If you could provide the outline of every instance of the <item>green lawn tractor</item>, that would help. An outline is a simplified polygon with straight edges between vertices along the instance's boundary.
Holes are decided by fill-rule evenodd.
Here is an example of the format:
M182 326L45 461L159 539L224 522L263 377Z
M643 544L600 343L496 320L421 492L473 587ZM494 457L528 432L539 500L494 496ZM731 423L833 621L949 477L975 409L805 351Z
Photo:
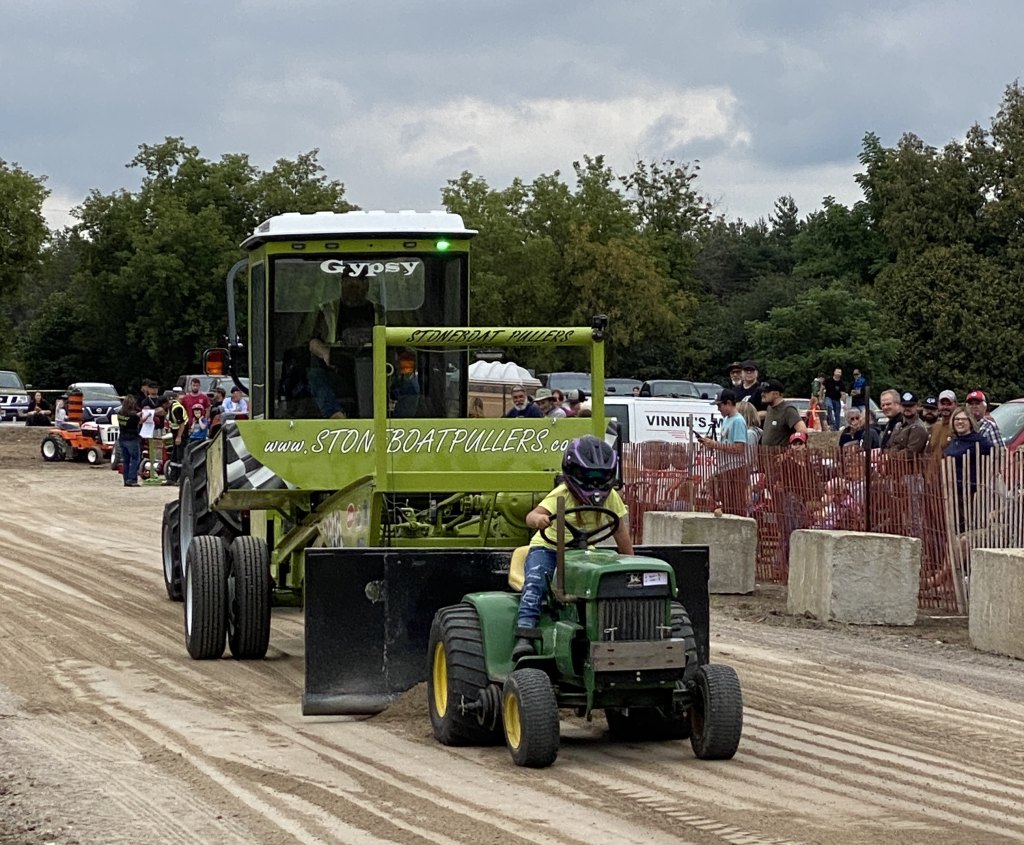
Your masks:
M435 614L428 647L428 705L434 736L446 745L495 744L503 738L517 766L546 767L555 761L560 746L559 710L570 710L583 717L603 708L611 735L626 740L663 740L688 738L698 759L729 759L736 753L742 732L743 709L739 678L730 666L708 663L707 586L706 557L692 557L693 547L663 547L667 554L691 551L691 559L671 563L643 555L621 556L612 548L592 546L614 535L620 521L613 511L589 506L566 510L560 499L554 538L542 535L557 548L557 561L533 654L513 660L518 592L475 592ZM601 525L585 531L566 521L565 515L583 511L599 513ZM521 588L523 548L514 555L508 583ZM689 587L689 596L677 595L677 577ZM694 574L703 565L703 592ZM655 556L659 548L639 549ZM688 605L699 622L692 623Z

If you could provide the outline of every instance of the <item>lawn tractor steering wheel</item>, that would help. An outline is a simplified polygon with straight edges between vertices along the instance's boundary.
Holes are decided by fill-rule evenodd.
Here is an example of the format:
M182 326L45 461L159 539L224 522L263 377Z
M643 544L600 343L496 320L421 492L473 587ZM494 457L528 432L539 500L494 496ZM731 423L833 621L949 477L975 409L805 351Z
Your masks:
M620 523L619 516L613 511L603 507L595 506L578 506L580 507L567 508L564 512L565 517L577 513L591 513L601 517L607 517L606 521L600 521L595 528L588 530L577 527L566 519L565 526L571 537L571 542L566 545L572 548L585 549L590 545L596 544L613 536L618 530ZM557 546L557 540L547 535L547 528L542 528L539 533L542 539L553 546ZM555 527L553 522L548 528Z

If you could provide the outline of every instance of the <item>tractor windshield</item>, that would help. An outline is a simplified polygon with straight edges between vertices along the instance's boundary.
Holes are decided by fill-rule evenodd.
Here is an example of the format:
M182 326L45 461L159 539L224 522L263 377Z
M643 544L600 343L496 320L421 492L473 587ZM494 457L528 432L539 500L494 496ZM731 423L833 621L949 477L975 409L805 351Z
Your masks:
M398 326L464 326L467 320L465 254L336 254L277 257L272 261L270 285L270 358L272 365L268 387L273 418L372 418L372 329L375 324ZM389 349L389 410L393 417L455 417L465 415L464 378L466 353L460 349Z

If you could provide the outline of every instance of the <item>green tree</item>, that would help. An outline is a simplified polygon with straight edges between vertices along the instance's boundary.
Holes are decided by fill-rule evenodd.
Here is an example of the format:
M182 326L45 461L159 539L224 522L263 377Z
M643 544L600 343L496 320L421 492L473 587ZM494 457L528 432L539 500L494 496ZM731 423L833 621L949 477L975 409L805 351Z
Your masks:
M867 375L876 393L879 385L889 382L891 365L898 347L897 342L879 331L878 312L873 303L858 296L847 286L837 283L825 288L814 288L801 294L793 305L772 308L765 319L748 323L749 334L760 356L763 373L781 379L791 396L809 395L811 378L817 373L839 366L848 372L857 366Z
M15 349L12 341L21 331L18 308L23 287L27 279L37 271L41 263L43 249L49 234L41 208L49 192L44 186L45 178L34 176L16 165L10 165L0 158L0 362L9 365L18 364L14 359Z
M72 235L81 262L64 302L83 328L84 339L77 356L62 357L67 370L55 375L59 382L90 377L113 381L121 387L137 384L142 377L153 377L168 385L180 373L195 369L205 347L221 345L226 327L224 278L231 265L241 256L237 245L266 217L286 211L349 210L342 183L326 179L316 159L316 151L300 155L296 161L279 160L269 172L261 172L242 154L225 155L218 163L206 159L180 138L169 138L157 145L142 145L130 165L145 171L138 192L91 193L77 212L79 222ZM51 341L60 321L47 314L24 348L34 359L44 353L38 344Z
M890 265L880 274L876 288L882 316L881 328L901 341L895 375L907 386L935 391L949 387L963 391L980 387L998 397L1019 396L1024 389L1017 346L1007 340L1019 334L1024 312L1019 296L1020 276L1007 273L995 260L975 253L967 244L933 247L907 262Z

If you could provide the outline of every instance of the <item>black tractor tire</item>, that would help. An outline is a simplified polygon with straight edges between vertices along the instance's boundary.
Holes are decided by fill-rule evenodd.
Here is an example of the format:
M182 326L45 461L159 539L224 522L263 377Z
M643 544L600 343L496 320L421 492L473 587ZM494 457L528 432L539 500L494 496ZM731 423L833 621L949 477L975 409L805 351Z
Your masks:
M216 512L210 509L207 494L207 466L206 461L209 441L189 447L184 458L179 488L179 520L180 530L179 547L184 550L189 549L193 537L212 536L221 539L227 547L239 532ZM183 566L183 578L187 577L188 560L186 555Z
M103 459L101 447L90 447L85 453L86 462L93 467L101 466Z
M181 551L179 543L180 531L179 524L179 504L176 500L165 504L161 529L162 547L162 556L164 580L168 598L173 601L182 601L183 595Z
M226 641L227 615L227 589L228 557L227 550L220 538L209 536L197 536L191 542L187 551L185 570L184 605L184 626L186 646L191 657L198 660L217 659L223 655Z
M238 660L263 659L266 655L270 640L272 588L269 550L264 540L250 536L241 536L234 539L229 548L228 603L228 644L232 655Z
M492 745L499 743L503 737L499 728L481 724L475 712L465 712L461 705L477 702L489 682L484 658L482 632L476 609L467 603L441 608L434 616L429 637L427 675L427 691L428 709L434 737L443 744L451 746Z
M52 435L48 435L43 440L40 447L41 455L46 462L57 462L65 460L66 455L63 442L59 437Z
M624 741L661 741L685 739L690 736L690 712L686 709L668 711L662 708L640 707L625 708L607 708L605 712L610 734L616 739ZM676 682L676 690L684 690L686 682L695 677L699 667L699 658L693 626L682 604L673 601L671 608L672 637L684 640L686 663L682 680Z
M691 718L691 744L696 757L706 760L720 760L731 759L737 751L742 733L743 717L742 695L737 674L730 666L708 664L700 667L695 680L696 700L690 710Z
M121 446L119 440L116 440L110 458L110 469L116 472L120 468L122 463Z
M555 694L549 676L541 669L525 668L513 671L504 684L502 695L502 719L507 747L516 765L533 768L543 768L552 765L557 757L560 744L559 712Z

